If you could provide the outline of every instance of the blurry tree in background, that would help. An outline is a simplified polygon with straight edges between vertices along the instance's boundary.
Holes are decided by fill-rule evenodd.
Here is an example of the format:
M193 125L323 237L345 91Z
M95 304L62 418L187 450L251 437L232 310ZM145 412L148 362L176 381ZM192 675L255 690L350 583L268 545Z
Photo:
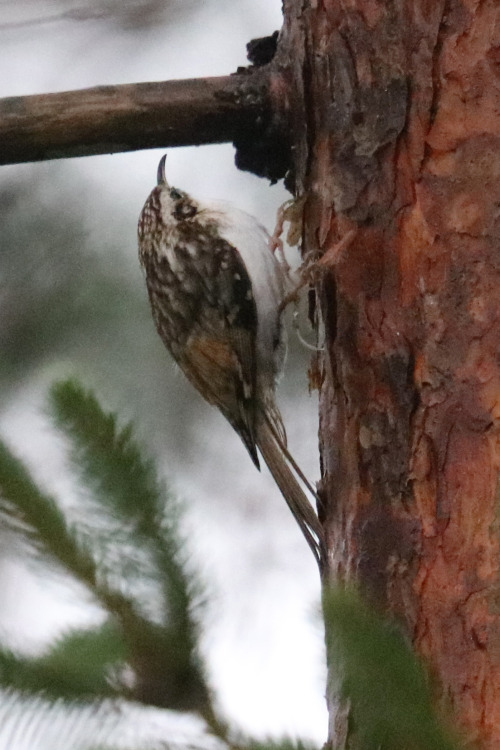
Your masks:
M122 238L119 234L105 244L97 246L87 227L88 218L85 205L77 202L65 190L65 184L73 178L72 170L59 163L45 165L38 173L38 178L0 185L0 205L2 213L1 264L2 287L0 301L2 359L0 363L0 383L6 397L14 397L16 391L61 363L67 368L83 370L92 381L115 393L118 401L134 398L138 382L144 396L154 393L154 400L168 400L169 368L165 367L166 359L157 344L136 261L135 236L128 238L126 254L121 244ZM81 195L93 189L78 177ZM114 223L118 216L110 205L108 209ZM151 404L150 415L154 420L155 409ZM155 427L161 431L161 417Z
M194 0L86 0L56 0L40 2L36 0L5 0L3 4L2 12L12 16L10 20L3 18L0 24L3 28L26 27L67 20L83 22L91 20L109 24L110 32L115 34L117 30L129 32L134 36L158 26L175 23L178 18L196 11L198 3Z
M90 245L85 228L85 215L80 206L57 198L69 173L64 167L49 170L47 177L41 176L40 181L0 186L0 209L2 214L1 263L2 292L0 302L2 359L0 365L0 382L4 390L21 386L44 367L60 358L70 358L82 362L91 352L96 337L107 336L111 341L120 329L126 335L125 320L137 321L141 308L137 287L131 281L129 267L118 272L119 262L118 248L107 248L107 254L98 255ZM50 178L50 187L44 181Z

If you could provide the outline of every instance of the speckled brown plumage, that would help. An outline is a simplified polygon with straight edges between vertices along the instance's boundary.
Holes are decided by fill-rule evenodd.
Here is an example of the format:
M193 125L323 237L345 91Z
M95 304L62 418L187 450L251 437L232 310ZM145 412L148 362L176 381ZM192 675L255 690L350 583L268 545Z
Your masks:
M159 184L148 197L139 221L139 251L154 319L160 337L186 376L208 402L216 405L243 441L255 465L259 467L259 451L269 467L319 564L323 547L321 527L312 506L297 481L296 475L301 478L314 496L314 491L303 476L287 450L285 432L274 396L275 386L284 360L284 335L281 316L284 293L284 273L268 246L268 235L253 218L235 209L197 202L185 193L169 186L164 177L162 160L159 171Z

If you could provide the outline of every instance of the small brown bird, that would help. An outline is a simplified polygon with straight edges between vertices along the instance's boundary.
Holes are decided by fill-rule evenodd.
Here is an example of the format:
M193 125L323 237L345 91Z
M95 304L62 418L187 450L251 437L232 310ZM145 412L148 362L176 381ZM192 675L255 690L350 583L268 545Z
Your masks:
M283 367L285 346L281 304L285 296L286 274L269 246L269 235L255 218L227 204L214 202L200 204L184 192L168 185L165 179L165 155L158 166L158 185L152 190L141 213L138 229L140 261L144 269L153 316L161 339L186 376L209 403L216 405L241 438L258 469L260 451L319 564L323 554L323 533L317 515L297 479L299 477L314 498L315 493L288 451L282 419L275 401L275 386Z

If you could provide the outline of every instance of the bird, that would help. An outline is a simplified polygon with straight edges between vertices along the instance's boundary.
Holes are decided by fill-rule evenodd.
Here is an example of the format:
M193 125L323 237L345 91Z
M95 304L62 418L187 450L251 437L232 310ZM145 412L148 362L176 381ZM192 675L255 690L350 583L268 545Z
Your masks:
M276 386L283 369L286 350L286 339L282 313L287 287L287 273L283 264L272 251L268 233L256 218L228 203L216 201L200 202L167 182L165 154L158 165L157 183L146 200L138 222L139 257L144 273L153 317L159 336L181 370L206 401L216 406L240 437L256 467L260 468L259 454L264 460L298 524L321 569L324 549L323 530L317 515L301 483L315 501L318 497L288 450L284 425L275 397Z

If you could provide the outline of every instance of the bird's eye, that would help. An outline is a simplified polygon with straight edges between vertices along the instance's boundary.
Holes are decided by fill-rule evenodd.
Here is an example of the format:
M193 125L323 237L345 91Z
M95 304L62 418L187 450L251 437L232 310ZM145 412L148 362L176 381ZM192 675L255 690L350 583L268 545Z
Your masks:
M182 195L177 189L173 188L170 191L170 197L174 200L180 200L182 197Z
M197 207L187 201L185 201L177 204L174 210L174 214L176 218L180 221L184 219L189 219L196 215L198 211Z

